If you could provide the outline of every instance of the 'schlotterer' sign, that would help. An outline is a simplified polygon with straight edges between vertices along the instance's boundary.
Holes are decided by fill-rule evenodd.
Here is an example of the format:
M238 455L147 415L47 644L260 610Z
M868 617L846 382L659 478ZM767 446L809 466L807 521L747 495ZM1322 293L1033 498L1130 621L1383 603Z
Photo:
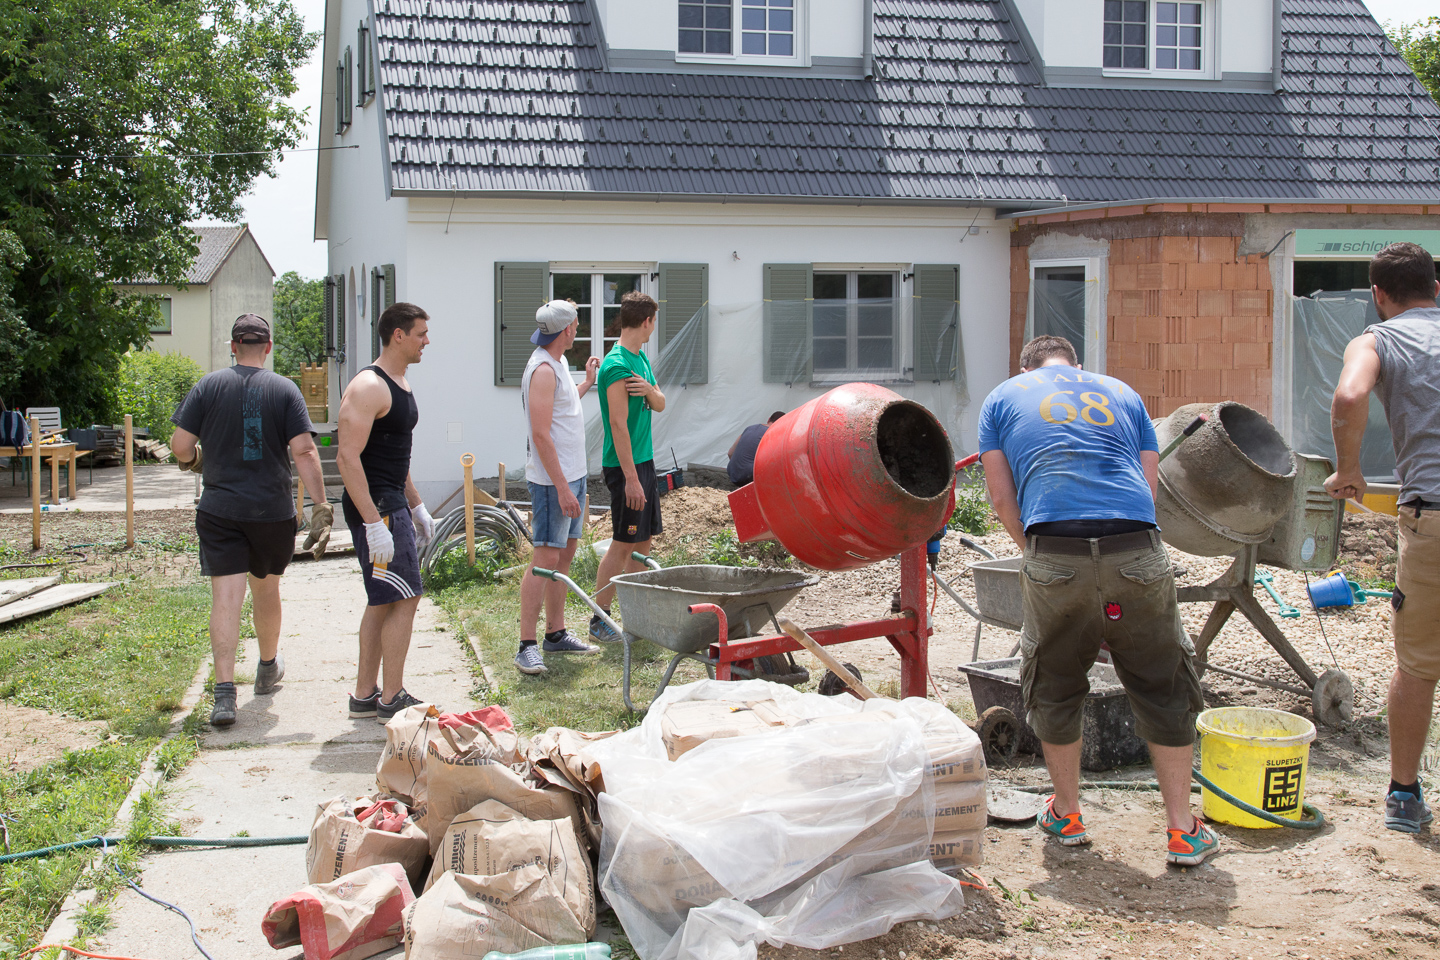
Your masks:
M1319 256L1371 257L1389 244L1402 241L1417 243L1435 256L1440 256L1440 230L1297 230L1295 234L1295 253L1296 257Z

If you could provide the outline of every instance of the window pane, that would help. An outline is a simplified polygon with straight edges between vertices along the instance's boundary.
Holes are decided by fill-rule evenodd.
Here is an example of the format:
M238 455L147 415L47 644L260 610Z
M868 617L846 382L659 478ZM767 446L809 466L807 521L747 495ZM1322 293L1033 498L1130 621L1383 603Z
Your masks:
M893 309L890 301L886 300L878 304L862 304L858 306L857 335L862 337L891 336L893 332Z
M1157 4L1157 23L1176 23L1178 14L1177 9L1178 4L1173 2L1162 2Z
M847 347L845 338L828 338L824 339L816 338L814 342L813 357L814 370L819 371L844 371L847 366L846 357Z
M1198 50L1181 50L1179 62L1181 69L1192 70L1201 70L1200 53Z
M772 34L770 40L769 54L779 56L793 56L793 37L789 34Z
M591 355L591 342L588 338L584 339L577 338L569 349L564 352L565 361L569 369L573 371L583 371L587 360Z
M888 298L893 295L894 276L890 274L859 274L857 278L857 294L860 299Z
M843 300L846 295L846 274L840 273L814 273L813 278L813 296L817 301L822 299Z
M793 16L791 10L772 10L769 17L769 27L771 31L777 31L790 32L793 28Z
M1184 27L1179 29L1179 44L1183 46L1197 48L1200 46L1200 42L1201 32L1199 27Z
M698 30L694 31L681 30L679 33L679 52L703 52L703 32Z
M731 37L729 31L706 31L706 52L714 54L731 54Z
M1124 47L1123 67L1129 69L1146 69L1146 52L1143 47Z
M1123 33L1124 43L1128 45L1134 45L1142 47L1146 44L1145 36L1145 28L1143 24L1128 24L1123 27Z
M1176 52L1174 49L1159 48L1156 52L1156 65L1158 69L1175 69L1177 61Z
M706 27L714 29L726 29L730 28L731 12L728 5L711 5L706 7Z
M881 370L887 370L893 368L893 341L889 338L862 338L857 341L857 365L860 369Z
M1127 21L1145 23L1147 18L1146 13L1146 8L1147 4L1146 0L1125 0L1124 7L1124 19Z
M1162 46L1175 47L1178 33L1178 28L1171 26L1158 26L1156 32L1156 41L1158 46Z
M747 7L742 12L742 28L746 30L751 30L764 31L766 20L765 10Z
M1188 3L1181 5L1179 18L1181 23L1197 25L1201 23L1201 5L1197 3Z
M1104 26L1104 43L1109 44L1120 44L1122 37L1122 25L1117 22L1107 22Z
M813 309L813 328L815 337L831 337L835 336L844 337L847 333L847 309L843 304L825 306L817 302Z
M696 5L682 3L679 8L679 27L684 28L697 28L703 26L703 7Z
M1106 46L1104 50L1104 59L1103 66L1106 68L1120 68L1122 65L1122 48L1118 46Z
M744 33L742 36L742 52L746 54L762 55L766 54L765 37L764 33Z
M1118 0L1105 0L1104 7L1104 16L1106 20L1120 20L1122 16L1123 4Z
M570 300L578 304L588 304L590 300L590 274L554 274L552 280L552 295L554 299L563 299Z

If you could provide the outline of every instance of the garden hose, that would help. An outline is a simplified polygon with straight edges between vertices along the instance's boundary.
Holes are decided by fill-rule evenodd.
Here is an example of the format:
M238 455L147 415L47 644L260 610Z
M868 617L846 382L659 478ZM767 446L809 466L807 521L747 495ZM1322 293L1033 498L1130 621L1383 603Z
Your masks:
M1251 805L1217 786L1198 770L1191 770L1196 783L1191 783L1191 792L1199 792L1202 786L1223 800L1248 814L1278 826L1309 830L1319 830L1326 822L1322 812L1315 806L1307 802L1302 804L1303 811L1310 818L1297 820L1278 816ZM1113 780L1109 781L1084 781L1079 785L1083 789L1111 789L1145 791L1158 790L1160 785L1154 780ZM1053 784L1034 785L1012 786L1016 791L1028 793L1053 793Z
M291 836L266 837L195 838L168 836L151 836L143 838L138 842L155 847L254 847L307 844L310 837L303 835ZM126 841L126 837L107 837L97 836L85 839L32 850L0 855L0 864L48 856L57 853L78 849L117 845Z
M477 552L498 553L506 547L519 542L521 537L530 538L518 516L508 504L500 508L476 503L473 508L474 514L474 532ZM464 547L465 539L465 507L461 504L437 520L434 535L420 555L421 568L428 575L432 574L438 562L455 549Z

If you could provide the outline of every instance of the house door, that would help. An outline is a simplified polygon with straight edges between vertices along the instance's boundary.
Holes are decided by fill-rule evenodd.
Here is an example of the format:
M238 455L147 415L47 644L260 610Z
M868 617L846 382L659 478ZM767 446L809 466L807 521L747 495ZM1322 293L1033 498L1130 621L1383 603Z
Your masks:
M1074 347L1084 369L1095 370L1100 359L1089 350L1086 269L1084 262L1047 265L1032 264L1031 330L1027 339L1046 335L1066 338Z

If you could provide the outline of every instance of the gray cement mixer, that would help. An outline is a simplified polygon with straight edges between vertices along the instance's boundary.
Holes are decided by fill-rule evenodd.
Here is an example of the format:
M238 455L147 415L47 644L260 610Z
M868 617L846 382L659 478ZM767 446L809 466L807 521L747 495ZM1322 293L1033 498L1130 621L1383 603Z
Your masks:
M1318 676L1297 652L1254 595L1257 562L1295 571L1325 572L1337 558L1344 503L1330 498L1322 484L1333 468L1327 459L1294 454L1271 423L1257 411L1236 402L1186 405L1154 424L1162 450L1201 414L1208 420L1160 463L1157 516L1164 541L1181 551L1202 556L1236 556L1228 571L1207 585L1177 587L1179 602L1210 602L1214 605L1200 634L1193 639L1201 667L1263 685L1311 696L1316 720L1337 727L1353 716L1353 685L1344 671L1332 667ZM1303 681L1303 688L1206 664L1208 649L1230 616L1237 611L1243 614Z

